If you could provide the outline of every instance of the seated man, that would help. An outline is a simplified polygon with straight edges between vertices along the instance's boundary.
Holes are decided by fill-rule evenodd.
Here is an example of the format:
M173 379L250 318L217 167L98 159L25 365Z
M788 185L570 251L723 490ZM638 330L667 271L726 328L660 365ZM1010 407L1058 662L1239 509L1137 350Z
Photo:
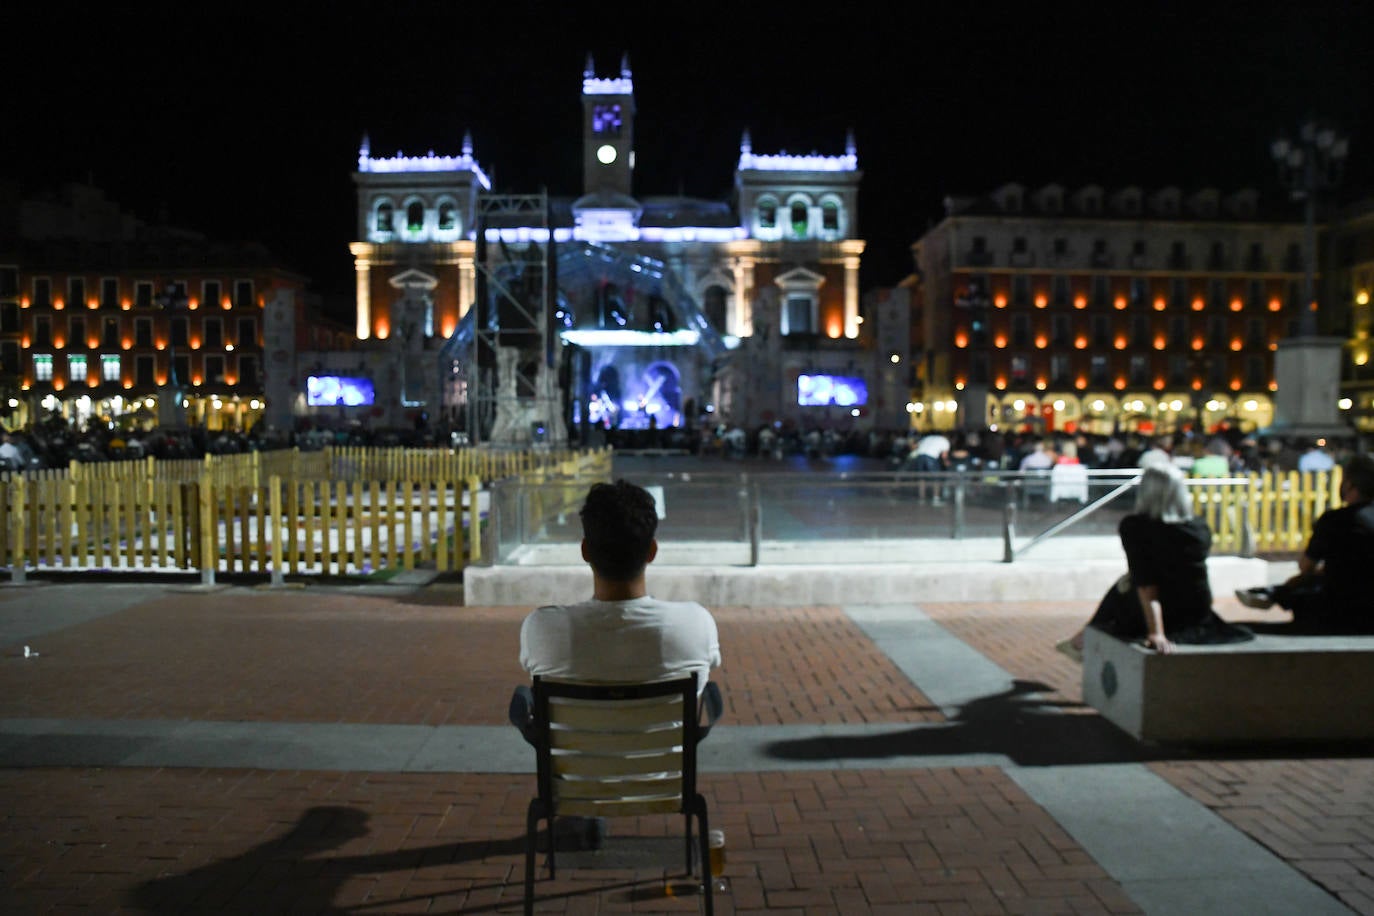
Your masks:
M658 518L654 497L642 488L621 479L613 484L593 484L579 514L583 525L582 555L592 568L593 598L576 604L541 606L526 617L521 628L520 662L530 674L575 681L608 682L642 682L682 677L696 670L699 691L705 692L710 669L721 664L717 625L708 610L694 602L662 602L647 594L645 570L657 553L656 530ZM508 712L512 722L532 744L532 691L523 686L516 689ZM605 824L595 822L585 829L589 846L598 848ZM713 687L707 698L718 715L719 695Z
M1356 455L1344 464L1340 493L1344 506L1327 510L1315 521L1309 542L1298 561L1299 575L1276 587L1236 590L1237 598L1248 607L1266 609L1276 603L1294 613L1293 628L1306 632L1337 633L1374 633L1374 592L1370 591L1368 565L1374 551L1374 455Z

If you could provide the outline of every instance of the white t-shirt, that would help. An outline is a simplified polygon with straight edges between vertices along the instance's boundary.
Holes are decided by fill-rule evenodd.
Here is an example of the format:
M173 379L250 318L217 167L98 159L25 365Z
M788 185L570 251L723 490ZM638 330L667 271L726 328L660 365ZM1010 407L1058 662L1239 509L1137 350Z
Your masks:
M665 602L646 596L623 601L590 600L570 606L543 606L528 614L521 627L520 663L532 675L593 682L645 682L698 672L698 689L703 690L711 668L722 664L715 620L707 609L693 602Z
M922 437L918 442L914 454L932 457L938 459L952 448L950 442L944 435L932 434Z

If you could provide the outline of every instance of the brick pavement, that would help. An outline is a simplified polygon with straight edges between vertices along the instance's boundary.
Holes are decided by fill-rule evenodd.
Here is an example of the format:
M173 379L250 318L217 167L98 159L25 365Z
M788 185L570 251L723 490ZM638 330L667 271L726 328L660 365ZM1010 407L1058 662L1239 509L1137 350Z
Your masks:
M533 785L529 775L336 772L218 769L42 767L0 770L0 912L518 912L524 809ZM458 608L440 588L389 597L235 589L207 594L172 592L129 609L32 639L42 658L21 660L11 646L0 647L0 717L162 718L449 725L499 724L510 685L522 677L514 658L521 608ZM709 774L703 778L716 825L727 831L730 892L720 898L722 913L1139 913L1120 885L998 766L873 768ZM942 722L937 709L838 608L719 608L730 722L745 725ZM1196 760L1187 756L1151 765L1155 772L1299 869L1358 913L1374 913L1369 886L1374 869L1374 763L1369 760ZM1077 702L1076 669L1051 647L1084 620L1091 606L1020 603L923 605L931 617L1017 677L1049 684L1068 709ZM665 894L672 875L661 868L571 869L540 885L541 912L694 912L697 901ZM620 837L661 835L674 825L651 819L616 829Z

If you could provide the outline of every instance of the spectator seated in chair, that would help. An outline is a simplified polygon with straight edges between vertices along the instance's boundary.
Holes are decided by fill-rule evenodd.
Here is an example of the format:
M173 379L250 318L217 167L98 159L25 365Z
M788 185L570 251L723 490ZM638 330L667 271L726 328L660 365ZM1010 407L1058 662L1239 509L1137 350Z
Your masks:
M533 676L588 683L641 683L697 674L698 689L708 715L708 725L718 717L724 705L717 686L708 681L710 669L722 664L716 622L708 610L696 602L667 602L648 595L645 567L656 557L658 516L653 495L640 487L620 479L612 484L593 484L579 513L583 527L582 556L592 570L593 596L576 604L542 606L528 615L521 626L520 663ZM533 694L528 686L517 687L510 704L509 719L533 745ZM604 824L592 819L582 829L587 845L596 849L605 833Z

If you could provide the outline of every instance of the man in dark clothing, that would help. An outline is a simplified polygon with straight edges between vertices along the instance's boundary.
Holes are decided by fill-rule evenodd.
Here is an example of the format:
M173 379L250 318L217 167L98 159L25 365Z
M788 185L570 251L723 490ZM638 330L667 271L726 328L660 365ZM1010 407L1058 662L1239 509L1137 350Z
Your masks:
M1317 520L1303 554L1299 558L1299 575L1276 587L1237 590L1237 598L1248 607L1267 608L1276 603L1294 613L1293 627L1308 632L1339 633L1374 633L1374 593L1370 589L1369 565L1374 551L1374 455L1356 455L1342 466L1341 498L1346 505L1325 511Z

